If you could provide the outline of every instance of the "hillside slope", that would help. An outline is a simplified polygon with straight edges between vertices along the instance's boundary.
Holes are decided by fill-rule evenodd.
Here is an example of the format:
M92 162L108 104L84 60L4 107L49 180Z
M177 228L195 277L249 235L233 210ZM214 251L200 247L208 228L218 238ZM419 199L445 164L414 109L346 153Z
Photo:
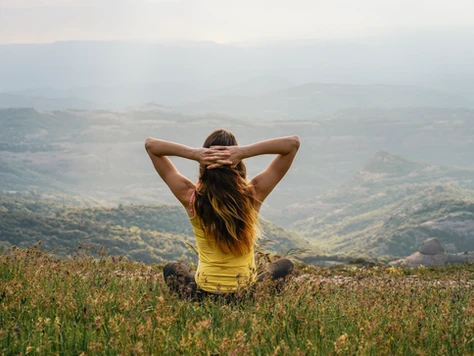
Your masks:
M318 122L309 121L273 122L235 120L225 116L188 116L158 105L148 106L123 112L105 111L72 111L39 112L31 109L0 109L0 191L16 191L35 190L39 193L54 194L68 194L73 197L91 198L100 201L100 205L137 204L175 204L175 198L164 183L158 178L143 147L144 140L148 135L197 147L201 146L204 139L212 130L221 127L231 130L242 145L277 136L299 135L302 145L292 168L266 201L261 214L272 221L276 221L272 215L291 205L336 188L362 167L367 158L378 150L383 149L411 158L438 165L454 164L474 168L474 110L425 109L359 110L346 111L329 120ZM271 157L265 156L246 160L248 176L253 177L267 167ZM178 159L173 160L182 174L196 182L198 169L196 162Z
M0 244L28 247L41 241L44 248L50 250L54 248L60 254L69 255L81 244L89 244L96 247L103 246L110 255L122 255L132 260L139 260L145 262L161 262L187 257L195 257L187 251L186 242L195 244L191 226L183 209L178 206L152 205L120 206L116 208L95 207L91 208L77 208L51 202L28 200L8 195L0 196ZM284 252L289 249L307 247L307 242L294 233L288 232L277 226L266 221L261 222L266 237L270 242L264 246L274 252Z
M474 250L474 195L472 191L474 179L474 170L461 168L439 167L411 161L384 151L376 154L354 178L339 188L302 204L295 204L286 210L287 223L309 240L324 253L358 256L364 255L372 257L387 256L406 256L415 251L423 240L430 237L438 237L450 252L463 252L467 250Z
M382 85L351 85L316 83L308 83L301 85L274 91L260 95L238 94L228 94L222 95L202 101L189 103L178 106L178 110L188 110L192 112L204 113L215 112L240 117L251 117L263 120L312 120L333 114L340 110L351 108L391 108L428 107L469 107L468 100L463 100L458 96L420 87L410 86Z

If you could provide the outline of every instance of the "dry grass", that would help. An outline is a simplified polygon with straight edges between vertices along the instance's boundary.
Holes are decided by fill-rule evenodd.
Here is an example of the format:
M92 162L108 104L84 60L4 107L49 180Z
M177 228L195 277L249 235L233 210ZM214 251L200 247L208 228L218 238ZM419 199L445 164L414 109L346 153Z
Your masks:
M381 267L321 269L309 266L298 266L294 277L287 281L282 291L275 293L269 282L258 285L253 296L240 301L209 298L201 302L182 301L169 292L162 279L162 266L125 261L111 256L95 260L85 254L70 260L63 260L47 254L35 247L27 250L6 250L0 253L0 353L7 355L172 355L176 354L193 355L355 355L474 355L474 265L436 269L421 268L413 270Z

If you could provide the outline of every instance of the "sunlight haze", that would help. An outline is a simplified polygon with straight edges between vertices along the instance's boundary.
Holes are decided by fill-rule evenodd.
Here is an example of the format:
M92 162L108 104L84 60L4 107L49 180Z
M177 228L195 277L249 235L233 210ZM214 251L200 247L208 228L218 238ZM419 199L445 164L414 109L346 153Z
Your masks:
M349 0L324 1L279 1L257 0L252 1L218 0L95 0L0 0L0 43L37 43L70 40L128 40L151 41L212 41L220 43L253 42L268 40L286 40L304 38L329 39L373 36L402 29L410 30L440 28L473 28L474 22L471 15L474 11L474 2L465 0L445 1L373 1Z

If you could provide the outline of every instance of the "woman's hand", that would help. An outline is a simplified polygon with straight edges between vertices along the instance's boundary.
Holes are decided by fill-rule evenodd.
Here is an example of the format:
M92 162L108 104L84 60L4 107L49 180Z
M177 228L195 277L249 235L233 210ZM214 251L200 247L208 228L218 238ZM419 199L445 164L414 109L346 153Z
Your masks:
M206 169L211 169L218 168L225 165L232 165L232 161L228 159L231 153L224 150L216 149L212 148L197 148L195 152L196 152L196 160L201 164L208 168Z
M229 165L234 168L242 161L243 157L242 146L211 146L208 150L208 157L211 157L216 160L215 164L207 167L210 169L219 167L223 165Z

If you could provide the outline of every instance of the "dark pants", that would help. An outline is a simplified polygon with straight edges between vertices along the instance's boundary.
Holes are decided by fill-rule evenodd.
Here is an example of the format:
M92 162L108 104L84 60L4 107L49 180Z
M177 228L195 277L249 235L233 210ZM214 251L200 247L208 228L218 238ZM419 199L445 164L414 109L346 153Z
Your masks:
M182 297L194 297L198 290L197 285L194 278L195 272L191 271L189 267L184 264L180 262L171 262L166 264L163 270L164 279L169 288L174 292L178 293Z
M195 272L181 262L170 262L164 267L163 272L165 282L172 291L178 293L183 298L196 298L200 299L206 295L215 294L201 290L197 285L194 278ZM257 276L257 281L261 281L267 279L276 280L284 278L292 272L294 268L293 262L289 259L283 258L267 265L266 270Z
M258 280L260 281L266 278L271 278L272 280L276 280L282 278L284 278L291 273L294 269L294 265L292 261L286 258L282 258L266 266L266 270L258 275Z

